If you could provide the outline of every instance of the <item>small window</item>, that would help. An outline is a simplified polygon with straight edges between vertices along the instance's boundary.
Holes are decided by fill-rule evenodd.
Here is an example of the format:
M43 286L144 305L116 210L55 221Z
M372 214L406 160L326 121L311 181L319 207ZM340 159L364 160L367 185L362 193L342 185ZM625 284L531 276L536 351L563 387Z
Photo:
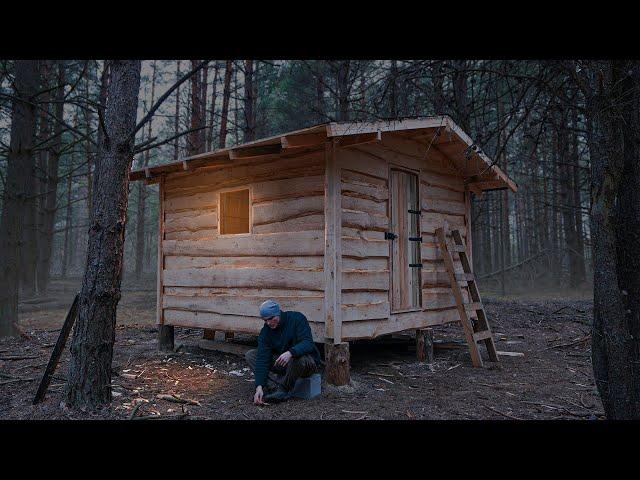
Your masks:
M220 193L220 205L219 212L220 218L219 222L220 230L220 234L230 234L249 233L249 189L238 190Z

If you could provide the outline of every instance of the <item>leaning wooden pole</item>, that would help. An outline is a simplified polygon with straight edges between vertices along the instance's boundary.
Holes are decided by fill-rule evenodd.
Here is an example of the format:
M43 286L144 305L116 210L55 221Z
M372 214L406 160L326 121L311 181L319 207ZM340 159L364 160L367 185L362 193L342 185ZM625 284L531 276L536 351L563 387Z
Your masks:
M34 405L41 402L43 400L50 383L52 377L55 371L61 355L73 326L77 317L79 293L77 293L68 312L59 336L55 345L36 394L33 400Z

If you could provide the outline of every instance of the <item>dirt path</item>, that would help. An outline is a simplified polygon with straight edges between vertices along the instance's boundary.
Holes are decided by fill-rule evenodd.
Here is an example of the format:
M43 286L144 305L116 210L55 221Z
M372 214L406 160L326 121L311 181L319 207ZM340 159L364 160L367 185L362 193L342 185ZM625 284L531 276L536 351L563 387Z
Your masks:
M151 292L125 292L119 309L114 366L112 406L99 414L71 412L61 406L69 351L64 354L45 401L36 407L30 404L54 343L66 310L30 311L22 315L21 326L25 334L22 338L0 341L0 419L120 418L139 417L202 419L476 419L594 419L602 418L602 407L594 385L590 359L589 323L592 315L592 302L588 300L536 299L487 301L486 306L500 351L522 352L525 356L502 356L499 364L487 363L484 369L473 369L466 348L436 350L436 362L430 367L417 363L412 341L384 344L369 342L352 345L352 387L338 389L324 386L322 395L310 401L293 400L283 404L258 407L252 405L253 379L242 357L197 349L195 345L202 333L195 329L177 329L176 342L185 345L172 355L156 354L154 318L155 295ZM436 329L436 340L462 339L461 327L452 325ZM175 395L193 404L173 403L157 395ZM255 344L255 337L237 336L240 342Z

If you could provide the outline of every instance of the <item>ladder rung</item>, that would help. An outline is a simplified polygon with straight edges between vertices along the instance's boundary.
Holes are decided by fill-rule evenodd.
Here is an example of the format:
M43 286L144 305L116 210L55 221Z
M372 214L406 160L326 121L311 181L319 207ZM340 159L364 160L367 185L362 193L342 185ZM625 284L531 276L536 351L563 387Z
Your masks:
M476 342L492 338L492 332L488 330L484 330L486 331L475 332L473 335L474 339Z
M451 249L453 252L466 253L466 247L463 245L457 245L453 244L455 245L451 245Z
M473 273L456 273L456 280L459 281L475 281L475 278Z
M472 302L470 303L464 304L466 310L469 311L473 311L482 310L483 308L482 303L480 302Z

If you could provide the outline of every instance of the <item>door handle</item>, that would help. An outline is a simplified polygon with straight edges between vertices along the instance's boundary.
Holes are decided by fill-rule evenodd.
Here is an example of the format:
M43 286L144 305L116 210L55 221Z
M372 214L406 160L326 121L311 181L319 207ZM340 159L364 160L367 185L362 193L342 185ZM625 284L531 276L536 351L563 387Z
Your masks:
M397 236L397 235L391 232L385 232L384 234L384 238L388 240L393 240L398 237Z

